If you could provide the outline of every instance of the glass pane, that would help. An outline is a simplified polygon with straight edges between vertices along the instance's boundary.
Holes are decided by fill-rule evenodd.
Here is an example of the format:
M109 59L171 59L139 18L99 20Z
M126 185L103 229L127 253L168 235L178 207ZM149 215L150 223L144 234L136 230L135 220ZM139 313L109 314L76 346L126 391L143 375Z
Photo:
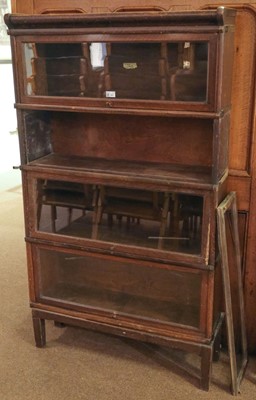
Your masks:
M93 43L24 43L24 50L26 69L26 95L55 96L66 96L120 99L139 99L196 102L205 102L207 98L208 42L202 42L126 43Z
M142 265L123 259L111 259L107 257L92 257L58 251L39 249L39 286L40 296L64 301L72 305L78 304L93 308L102 309L118 315L126 314L161 321L167 323L174 323L199 327L200 315L200 298L202 277L201 273L175 269L171 270Z
M200 254L201 248L203 210L203 197L187 194L123 188L49 180L38 180L36 184L37 214L37 226L40 231L110 242L155 249L194 254Z

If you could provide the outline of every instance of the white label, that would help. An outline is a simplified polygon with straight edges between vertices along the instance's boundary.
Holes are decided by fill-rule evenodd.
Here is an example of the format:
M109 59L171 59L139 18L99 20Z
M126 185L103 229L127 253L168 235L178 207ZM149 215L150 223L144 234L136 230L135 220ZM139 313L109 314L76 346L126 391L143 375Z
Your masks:
M131 63L130 61L130 63L126 62L127 63L123 63L123 68L126 69L137 69L138 67L137 63L135 62Z
M106 97L109 98L115 98L116 96L116 92L114 91L106 91Z
M190 64L191 66L190 62L191 61L183 61L183 69L190 69Z
M190 42L185 42L184 44L184 48L189 48L190 46Z

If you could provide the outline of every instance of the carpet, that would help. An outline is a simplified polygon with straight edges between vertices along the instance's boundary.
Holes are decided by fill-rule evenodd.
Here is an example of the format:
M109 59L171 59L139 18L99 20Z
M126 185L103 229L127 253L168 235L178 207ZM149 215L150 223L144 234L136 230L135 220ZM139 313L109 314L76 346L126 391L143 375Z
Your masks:
M198 399L225 400L231 398L229 387L230 383L229 367L227 354L223 351L219 362L213 364L213 375L209 393L199 389L198 376L199 359L189 354L99 333L71 327L58 328L51 322L46 321L47 346L41 350L35 347L32 328L31 313L29 307L23 216L21 187L15 187L0 193L0 235L1 239L0 264L0 372L0 400L7 400L124 400L173 400ZM256 396L256 359L251 358L241 387L240 400L254 400Z

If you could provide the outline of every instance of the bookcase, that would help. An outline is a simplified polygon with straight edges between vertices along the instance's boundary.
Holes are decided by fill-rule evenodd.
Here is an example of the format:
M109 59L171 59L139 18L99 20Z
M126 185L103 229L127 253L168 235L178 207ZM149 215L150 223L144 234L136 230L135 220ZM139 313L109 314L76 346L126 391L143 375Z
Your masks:
M46 344L45 320L74 325L195 352L201 357L201 387L208 391L213 354L217 355L223 314L221 304L221 276L216 238L216 208L225 196L228 171L228 143L230 122L235 10L220 7L215 10L205 11L165 13L130 13L83 15L6 15L5 20L11 34L21 155L30 300L36 344L40 348Z

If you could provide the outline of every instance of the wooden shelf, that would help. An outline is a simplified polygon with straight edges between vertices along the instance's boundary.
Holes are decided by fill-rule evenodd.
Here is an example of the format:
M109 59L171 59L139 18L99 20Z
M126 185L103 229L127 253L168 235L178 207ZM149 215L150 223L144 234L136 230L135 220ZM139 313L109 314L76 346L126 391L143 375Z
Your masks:
M177 301L157 300L141 296L130 295L120 292L116 292L100 288L94 288L83 286L76 286L63 283L55 286L42 295L42 300L51 301L56 303L63 302L68 306L76 309L76 306L84 305L88 310L91 309L94 313L100 310L113 314L117 317L127 316L138 317L165 324L180 324L197 328L199 324L199 310L197 305L187 304L185 308L183 303Z
M168 187L169 186L173 188L173 185L191 187L196 186L197 188L201 187L205 189L214 187L211 181L211 168L205 167L178 165L174 165L159 163L153 163L137 162L122 160L109 160L97 158L68 157L55 154L50 154L23 166L22 169L27 170L32 170L36 172L46 172L52 174L60 174L65 172L72 171L74 176L83 176L89 178L91 182L102 184L109 182L117 184L119 180L123 187L128 187L132 184L136 186L143 183L146 185L151 183L155 185Z
M147 108L143 108L141 104L145 106L145 101L141 100L131 101L123 100L119 100L117 105L112 101L104 99L91 99L72 97L60 97L32 96L28 96L28 103L16 103L15 108L19 110L29 110L67 112L106 114L129 115L181 118L216 119L221 118L224 114L224 110L220 110L215 112L207 111L198 111L196 103L192 106L191 104L189 108L194 108L194 111L178 109L182 107L182 102L176 102L174 107L170 101L160 102L162 101L146 101Z

